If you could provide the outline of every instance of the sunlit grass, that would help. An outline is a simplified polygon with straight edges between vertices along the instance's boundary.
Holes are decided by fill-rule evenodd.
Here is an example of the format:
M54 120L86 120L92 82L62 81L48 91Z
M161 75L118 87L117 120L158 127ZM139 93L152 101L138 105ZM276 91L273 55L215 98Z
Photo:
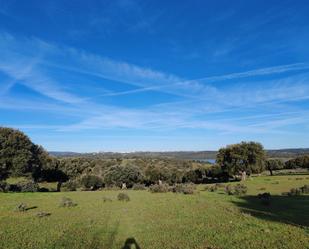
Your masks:
M262 192L270 192L274 197L273 203L268 207L262 206L258 200L226 195L222 186L217 192L201 191L205 188L201 184L194 195L188 195L169 193L159 193L153 194L147 191L137 191L129 190L125 191L130 197L130 202L122 202L117 200L118 191L76 192L46 193L20 193L0 194L0 248L6 249L15 248L31 249L40 248L76 248L85 249L122 248L127 238L134 238L142 249L167 248L281 248L305 248L309 243L309 205L308 196L302 197L286 197L282 199L281 194L293 187L299 187L305 184L309 184L309 175L293 176L255 177L245 182L248 187L248 195L252 196ZM78 204L76 207L67 208L59 207L62 196L68 197ZM14 211L15 206L22 202L37 208L22 212ZM40 211L50 212L51 216L40 218L34 216ZM114 200L104 202L104 197Z

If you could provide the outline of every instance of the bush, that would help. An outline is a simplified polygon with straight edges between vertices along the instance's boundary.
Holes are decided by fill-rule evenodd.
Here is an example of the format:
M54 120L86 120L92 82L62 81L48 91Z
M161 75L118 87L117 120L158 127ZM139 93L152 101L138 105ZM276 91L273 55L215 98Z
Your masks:
M298 196L302 194L302 191L298 188L291 188L289 192L286 194L289 196Z
M195 186L191 184L178 184L174 185L171 189L172 189L172 192L177 193L190 194L194 194Z
M229 195L233 195L234 194L233 189L234 188L230 185L226 185L225 190L225 192Z
M66 182L63 184L63 189L66 191L76 191L78 187L78 185L76 181L74 180L70 180Z
M245 185L241 184L237 184L234 188L234 194L237 195L243 195L247 193L247 187Z
M72 201L72 199L65 197L64 196L60 202L59 206L62 207L73 207L78 205Z
M304 185L304 186L300 188L300 189L303 194L309 194L309 185Z
M125 193L119 193L117 197L118 200L121 201L130 201L130 200L129 196Z
M268 192L264 192L266 193L258 194L258 198L260 199L262 204L267 205L271 204L270 203L271 198L271 194Z
M11 186L7 183L3 181L0 181L0 192L8 192L10 187Z
M247 193L247 187L245 185L241 184L237 184L236 186L227 185L225 188L225 192L229 195L243 195Z
M171 190L170 189L170 188L168 184L153 184L155 185L151 185L149 188L150 192L155 193L165 193Z
M23 203L20 203L20 204L16 206L15 211L22 212L28 211L27 210L27 205Z
M24 181L17 183L17 185L20 190L20 192L38 192L39 190L39 185L36 183L32 181Z
M132 188L134 190L146 190L146 188L144 184L140 184L136 183L138 184L134 184Z
M93 175L86 175L81 178L81 183L85 188L87 190L96 190L102 187L103 187L103 182L101 178L97 176Z

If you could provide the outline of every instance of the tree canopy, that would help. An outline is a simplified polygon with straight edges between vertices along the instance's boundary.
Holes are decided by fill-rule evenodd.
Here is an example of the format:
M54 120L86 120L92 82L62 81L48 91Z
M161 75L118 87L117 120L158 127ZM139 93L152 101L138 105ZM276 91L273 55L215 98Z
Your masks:
M233 176L240 174L241 172L245 172L248 174L255 173L259 173L264 170L265 164L265 153L263 147L260 143L254 142L241 142L241 143L228 146L219 150L216 160L217 164L221 166L222 170L226 172L228 175Z
M41 169L43 164L46 164L49 159L48 155L42 147L32 143L28 136L27 136L22 132L18 130L10 128L0 127L0 179L4 179L11 175L14 176L31 176L36 179L40 174Z

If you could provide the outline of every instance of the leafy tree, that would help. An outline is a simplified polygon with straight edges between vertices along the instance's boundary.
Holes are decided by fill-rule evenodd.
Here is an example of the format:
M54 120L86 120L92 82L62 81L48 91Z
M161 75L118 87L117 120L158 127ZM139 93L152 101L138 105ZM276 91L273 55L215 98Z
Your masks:
M32 143L30 139L23 133L21 131L9 128L0 127L0 178L4 179L10 175L17 176L31 176L35 178L39 176L41 168L44 162L48 159L48 155L43 148Z
M279 170L284 168L284 163L279 159L271 159L267 160L265 164L267 169L268 170L269 170L271 175L273 175L273 171L275 170Z
M127 187L132 187L134 183L139 183L143 182L144 178L144 176L142 172L139 167L132 165L120 166L122 165L114 165L116 166L113 166L105 173L104 178L104 182L105 184L111 186L113 185L121 187L123 183L125 183Z
M221 166L222 170L226 172L231 176L234 176L241 173L249 174L254 173L260 173L264 169L265 165L265 153L263 147L260 143L252 142L240 142L242 143L227 146L226 148L221 148L218 153L216 160L217 164Z
M303 156L299 156L293 159L291 159L286 162L285 163L285 168L288 169L302 168L306 168L309 169L309 155L301 155Z
M91 190L95 190L102 187L103 185L102 177L101 179L100 177L93 175L86 175L82 177L81 182L81 183L86 189Z

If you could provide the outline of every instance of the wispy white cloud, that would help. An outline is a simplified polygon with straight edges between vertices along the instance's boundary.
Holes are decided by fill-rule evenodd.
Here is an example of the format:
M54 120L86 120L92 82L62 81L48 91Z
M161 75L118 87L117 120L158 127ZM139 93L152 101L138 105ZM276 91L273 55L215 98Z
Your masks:
M302 124L307 122L307 114L297 119L294 115L287 117L272 117L266 109L276 111L274 103L306 100L309 96L309 75L303 72L309 70L309 65L305 63L298 63L258 69L238 73L188 80L173 74L161 72L153 69L139 66L126 62L114 60L75 49L53 45L37 39L18 39L9 35L2 35L0 41L0 50L5 52L0 55L0 70L12 78L11 82L2 82L3 89L7 91L15 84L21 84L41 94L50 98L51 103L38 105L34 100L26 104L16 104L12 99L8 102L3 99L0 103L0 108L24 108L41 110L43 109L68 115L79 116L79 121L64 125L46 126L46 128L61 131L74 131L92 129L105 129L114 128L159 130L164 129L204 129L222 132L257 133L278 132L288 124ZM126 84L134 86L134 90L112 91L100 95L103 99L107 96L131 95L148 91L156 91L182 96L181 101L166 103L162 100L152 106L127 108L97 102L80 92L74 94L74 84L70 88L57 80L51 72L43 69L45 67L65 71L71 74L82 74L110 80L115 84ZM240 119L226 118L225 123L219 118L213 118L212 114L229 115L249 107L256 108L264 104L269 123L264 122L240 113ZM250 81L258 76L282 74L293 71L297 75L264 81ZM247 80L237 84L220 85L221 81L238 80ZM34 124L26 126L38 129L44 128L44 126ZM92 96L100 96L94 90Z

